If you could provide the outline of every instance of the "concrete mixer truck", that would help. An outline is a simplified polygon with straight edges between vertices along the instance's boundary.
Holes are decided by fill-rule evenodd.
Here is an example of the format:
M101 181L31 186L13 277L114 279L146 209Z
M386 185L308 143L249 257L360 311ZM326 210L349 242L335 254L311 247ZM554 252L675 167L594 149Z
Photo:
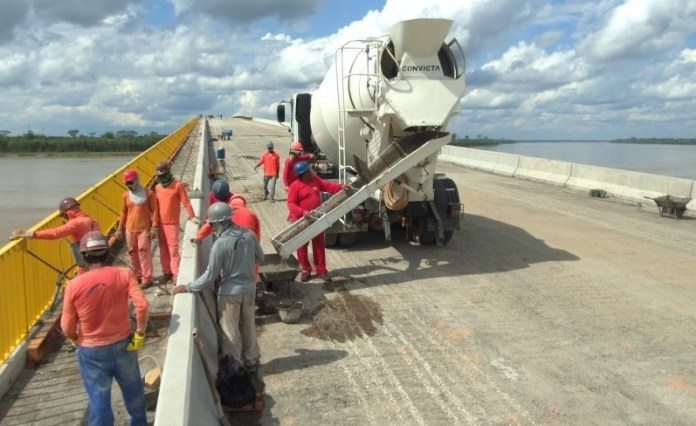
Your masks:
M392 26L388 34L379 38L351 41L337 50L335 60L315 93L298 93L290 100L279 102L276 119L290 130L292 140L301 142L305 150L325 159L318 171L326 177L333 175L340 181L351 184L355 190L348 194L340 194L325 202L313 215L293 224L272 240L280 255L287 255L319 232L326 231L327 245L350 244L355 234L370 229L384 230L387 242L391 239L391 225L396 223L406 228L407 238L420 243L445 244L459 227L462 209L457 188L452 180L435 171L439 150L451 140L451 135L444 131L451 117L456 113L465 89L465 56L456 39L444 42L453 21L445 19L414 19L400 22Z

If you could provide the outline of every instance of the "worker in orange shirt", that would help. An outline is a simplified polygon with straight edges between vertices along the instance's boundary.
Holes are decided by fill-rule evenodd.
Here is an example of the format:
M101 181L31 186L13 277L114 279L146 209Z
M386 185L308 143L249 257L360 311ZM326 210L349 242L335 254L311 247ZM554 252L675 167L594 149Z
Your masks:
M176 282L181 258L179 249L180 231L180 208L182 204L188 214L188 219L196 224L200 223L196 217L191 204L184 184L173 177L169 163L161 160L156 166L156 179L158 183L155 187L155 193L158 201L159 221L159 228L158 233L160 253L160 259L164 280Z
M121 390L125 406L130 416L130 425L147 425L144 389L139 367L137 352L144 344L148 318L149 304L131 269L127 268L108 266L109 247L105 236L98 231L90 231L81 240L79 249L88 267L87 271L79 275L66 285L61 320L62 333L77 345L77 359L84 386L89 399L89 425L115 424L111 403L111 390L114 377ZM135 308L136 325L134 333L131 328L129 301Z
M264 200L268 199L269 195L271 203L275 201L275 186L279 175L280 165L280 156L274 150L274 146L273 142L269 141L266 143L267 151L261 157L259 161L254 168L255 172L262 164L264 168L263 190L264 188Z
M85 269L87 266L79 252L79 245L82 237L89 231L99 231L100 227L99 223L81 210L78 202L75 198L67 197L60 201L58 208L60 215L68 222L59 227L49 229L34 231L20 229L16 230L11 233L10 239L27 238L54 240L66 237L70 240L70 246L75 262L80 268Z
M152 239L157 239L159 218L156 194L149 189L142 186L140 182L138 173L134 170L127 170L123 176L124 182L128 189L123 195L122 208L119 221L119 226L115 235L120 239L125 232L129 256L138 281L143 289L151 286L153 281Z

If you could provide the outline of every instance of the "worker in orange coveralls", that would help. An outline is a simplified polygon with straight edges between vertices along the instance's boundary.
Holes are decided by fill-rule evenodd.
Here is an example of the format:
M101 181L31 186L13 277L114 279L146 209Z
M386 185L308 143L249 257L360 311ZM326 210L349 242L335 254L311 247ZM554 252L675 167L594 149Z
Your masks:
M349 190L351 186L326 181L312 174L308 162L300 161L294 165L294 172L298 179L291 184L288 193L287 205L290 213L289 217L293 222L299 220L321 205L321 192L337 193L343 190ZM331 281L326 265L324 233L322 232L311 240L314 260L317 276L325 281ZM297 250L297 257L302 270L301 281L306 283L311 277L312 267L309 261L308 252L308 242Z
M60 201L58 208L61 217L67 220L67 223L59 227L48 229L35 231L21 230L16 230L11 233L10 239L25 238L30 238L52 240L68 237L75 262L81 269L86 269L87 266L79 252L79 245L82 238L89 231L99 231L100 227L99 223L81 210L78 202L75 198L67 197Z
M123 195L122 208L119 221L119 227L115 235L120 239L125 232L129 256L138 281L143 289L152 286L153 280L152 239L156 239L158 235L158 229L159 215L156 195L149 189L142 186L140 182L138 173L134 170L127 170L123 176L124 182L128 189Z
M235 194L230 199L228 204L235 214L231 217L232 222L243 228L248 229L254 233L259 242L261 239L261 232L260 221L255 213L247 208L246 199L240 194ZM211 223L205 222L198 232L193 242L198 243L214 232Z
M300 161L310 161L314 156L310 153L303 153L303 147L300 141L291 142L288 158L284 161L283 178L284 185L287 191L289 187L297 178L294 173L294 165Z
M78 346L77 359L84 386L89 399L89 425L114 425L114 416L111 404L112 383L115 378L121 390L125 406L130 416L130 425L147 426L146 409L143 383L138 362L137 350L141 349L144 343L148 319L149 304L131 269L105 265L109 255L107 238L98 231L91 231L82 238L79 249L89 269L70 281L66 286L61 321L61 327L65 335ZM134 333L131 328L129 301L134 305L136 313L136 326Z
M263 178L264 200L266 200L270 195L270 201L274 203L276 181L279 176L280 164L280 156L274 150L274 142L268 141L266 145L268 151L262 155L259 161L254 168L256 171L262 164L264 167L264 180Z
M188 219L196 224L200 223L194 212L188 196L186 188L183 183L179 181L172 176L170 164L164 160L156 164L156 176L157 184L155 188L159 209L159 237L160 259L164 281L172 281L176 282L181 258L179 249L180 231L180 208L182 204L188 214Z

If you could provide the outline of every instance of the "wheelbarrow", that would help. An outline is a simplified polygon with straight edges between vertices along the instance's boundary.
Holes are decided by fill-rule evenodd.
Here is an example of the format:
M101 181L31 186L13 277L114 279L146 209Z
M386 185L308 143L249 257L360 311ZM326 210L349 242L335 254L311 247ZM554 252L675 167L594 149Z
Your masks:
M668 195L654 198L648 197L644 197L653 200L656 204L658 208L660 216L672 216L678 219L682 217L686 209L686 205L693 199L686 197L679 197Z

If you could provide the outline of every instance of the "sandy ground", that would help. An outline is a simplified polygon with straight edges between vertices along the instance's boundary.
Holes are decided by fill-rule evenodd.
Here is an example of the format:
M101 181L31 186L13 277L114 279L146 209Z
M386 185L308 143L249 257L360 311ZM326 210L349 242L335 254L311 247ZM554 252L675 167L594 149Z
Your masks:
M598 199L560 188L441 164L438 168L457 183L466 212L461 229L444 248L408 244L396 232L392 246L385 245L380 234L362 234L351 247L328 249L328 267L335 280L327 285L317 280L292 285L293 293L305 303L306 311L298 324L284 324L273 315L258 317L266 407L262 413L231 414L231 424L290 425L329 424L340 425L565 424L696 424L696 291L696 220L660 218L654 205L639 206L610 199ZM234 128L233 140L224 142L228 157L227 176L233 191L243 193L262 220L264 250L273 254L269 239L286 227L285 191L279 182L276 203L262 201L261 174L252 170L268 139L274 141L284 160L288 134L282 129L246 120L211 120L213 135L223 128ZM28 404L43 416L33 424L75 424L69 421L53 422L47 414L61 403L84 397L73 356L59 356L31 373L15 402L0 404L0 424L32 424L13 415Z

